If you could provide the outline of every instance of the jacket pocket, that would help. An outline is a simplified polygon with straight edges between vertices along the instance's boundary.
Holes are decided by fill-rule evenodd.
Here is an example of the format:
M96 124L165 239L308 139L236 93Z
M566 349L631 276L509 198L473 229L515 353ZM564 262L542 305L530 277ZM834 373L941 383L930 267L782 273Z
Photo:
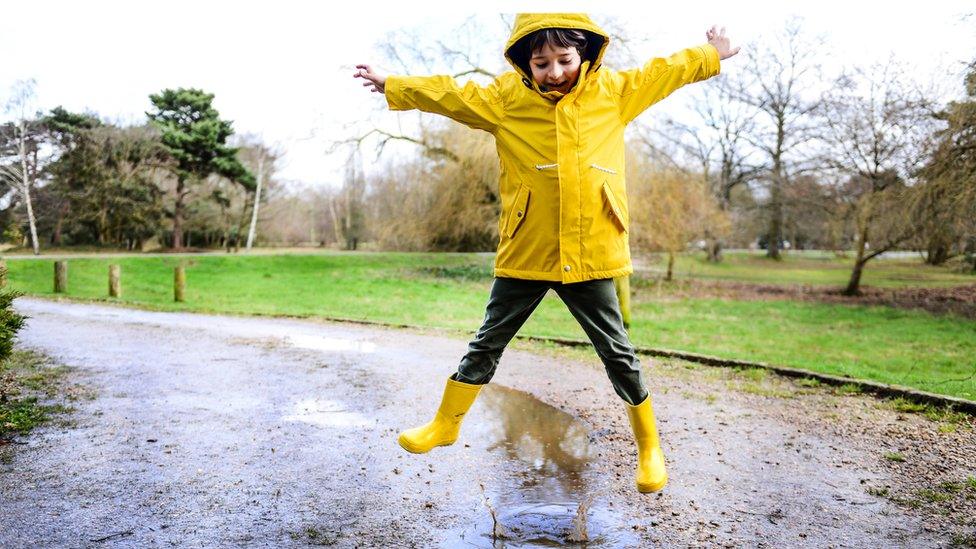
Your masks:
M527 213L527 205L529 200L530 190L523 184L521 184L517 193L506 223L506 234L508 238L512 238L523 222Z
M609 182L604 182L603 187L603 194L608 203L613 219L621 230L626 233L628 230L629 221L625 215L623 210L615 195L611 189Z

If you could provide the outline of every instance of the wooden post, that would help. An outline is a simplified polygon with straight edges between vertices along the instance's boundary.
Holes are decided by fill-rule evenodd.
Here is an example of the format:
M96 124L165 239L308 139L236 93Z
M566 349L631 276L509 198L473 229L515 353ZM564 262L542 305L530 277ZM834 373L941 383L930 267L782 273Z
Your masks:
M6 287L7 283L7 264L5 259L0 258L0 288Z
M624 327L629 330L631 321L630 294L629 276L614 277L614 282L622 316L623 318Z
M121 297L120 274L120 266L116 264L109 264L109 296L117 298Z
M184 302L184 297L186 278L184 265L175 267L174 276L174 300L177 302Z
M68 281L67 274L67 261L56 261L54 264L54 293L66 293Z

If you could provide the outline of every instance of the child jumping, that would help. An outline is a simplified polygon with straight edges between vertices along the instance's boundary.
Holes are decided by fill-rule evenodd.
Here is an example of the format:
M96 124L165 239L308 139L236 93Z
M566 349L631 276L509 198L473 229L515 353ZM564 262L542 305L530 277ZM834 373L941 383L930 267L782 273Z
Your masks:
M628 242L629 215L624 174L624 127L644 110L681 86L718 75L721 60L736 54L723 30L713 27L706 32L707 44L683 50L669 57L652 59L639 69L618 72L601 66L610 36L584 14L518 14L504 53L513 68L486 87L469 82L461 87L449 76L384 76L367 65L358 65L356 74L372 92L385 93L390 110L416 109L439 114L494 135L500 163L501 216L493 282L483 324L476 334L455 373L447 381L439 408L432 422L400 433L398 443L409 452L420 453L456 442L463 417L495 371L502 352L550 289L556 292L587 334L605 367L615 392L625 401L638 450L636 482L639 492L655 492L666 486L667 475L649 395L642 378L640 363L623 324L612 278L633 273Z

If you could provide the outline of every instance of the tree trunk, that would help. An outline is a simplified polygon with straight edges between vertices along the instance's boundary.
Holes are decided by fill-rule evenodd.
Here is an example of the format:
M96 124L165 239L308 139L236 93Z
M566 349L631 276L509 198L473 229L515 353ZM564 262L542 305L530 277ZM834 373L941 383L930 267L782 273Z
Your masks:
M782 128L782 119L779 119L777 143L773 159L772 175L770 193L770 214L767 241L767 257L776 260L781 260L780 245L783 234L783 199L782 194L783 180L782 151L784 138Z
M52 233L51 242L52 246L61 246L63 238L62 239L63 223L65 217L70 210L70 202L65 202L63 206L59 210L57 219Z
M781 260L780 247L780 242L782 238L782 199L778 180L773 183L771 191L770 202L770 215L769 226L767 236L767 257L776 260Z
M233 248L234 253L239 252L243 238L243 234L245 222L247 215L248 206L247 205L247 197L245 193L245 200L244 200L238 221L236 233L234 239L234 244ZM253 204L252 209L253 211Z
M104 204L98 215L97 230L98 235L97 237L97 241L100 246L104 246L109 239L107 235L109 231L107 217L108 219L108 209Z
M263 155L259 155L258 162L258 170L256 187L251 219L246 245L246 250L250 251L254 240L262 187L263 171Z
M34 255L39 255L40 251L39 248L39 244L36 227L36 222L32 206L29 189L25 182L24 194L26 205L33 251Z
M707 261L713 263L720 263L722 260L722 244L720 240L714 237L710 235L706 235L706 245Z
M185 182L181 176L177 181L176 194L176 201L174 205L173 218L173 225L172 246L174 250L179 250L183 248L183 232L182 221L184 202L183 204L184 196Z
M964 247L965 261L970 265L972 271L976 274L976 237L968 237L966 243Z
M337 246L344 241L341 225L335 205L335 198L330 196L328 204L329 203L330 212L332 216L334 232Z
M859 286L861 277L863 272L864 262L860 261L857 261L854 266L848 284L843 293L844 295L851 296L855 296L860 295Z
M665 281L672 281L673 277L673 269L675 260L675 256L673 252L668 252L668 261L666 274Z
M858 236L858 245L853 269L847 286L843 294L849 296L855 296L860 294L859 287L860 281L863 271L864 266L866 262L865 255L868 233L867 227L863 228Z
M949 251L949 247L942 239L932 238L928 243L925 263L935 266L944 264L948 260L950 255Z
M36 223L31 200L30 191L30 175L27 164L26 135L26 127L22 120L19 125L20 133L18 146L20 155L21 165L22 193L24 197L25 201L29 224L30 233L34 255L39 255L39 245L36 227Z

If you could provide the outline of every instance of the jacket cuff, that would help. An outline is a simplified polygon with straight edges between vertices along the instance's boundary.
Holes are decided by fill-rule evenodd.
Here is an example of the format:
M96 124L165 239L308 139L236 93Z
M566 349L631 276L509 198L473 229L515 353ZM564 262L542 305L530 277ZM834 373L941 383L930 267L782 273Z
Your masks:
M391 74L387 79L384 88L384 94L386 98L388 106L390 110L410 110L409 106L405 104L403 94L402 78Z
M700 49L704 55L705 79L718 75L720 72L720 61L717 49L712 44L706 44L700 47Z

